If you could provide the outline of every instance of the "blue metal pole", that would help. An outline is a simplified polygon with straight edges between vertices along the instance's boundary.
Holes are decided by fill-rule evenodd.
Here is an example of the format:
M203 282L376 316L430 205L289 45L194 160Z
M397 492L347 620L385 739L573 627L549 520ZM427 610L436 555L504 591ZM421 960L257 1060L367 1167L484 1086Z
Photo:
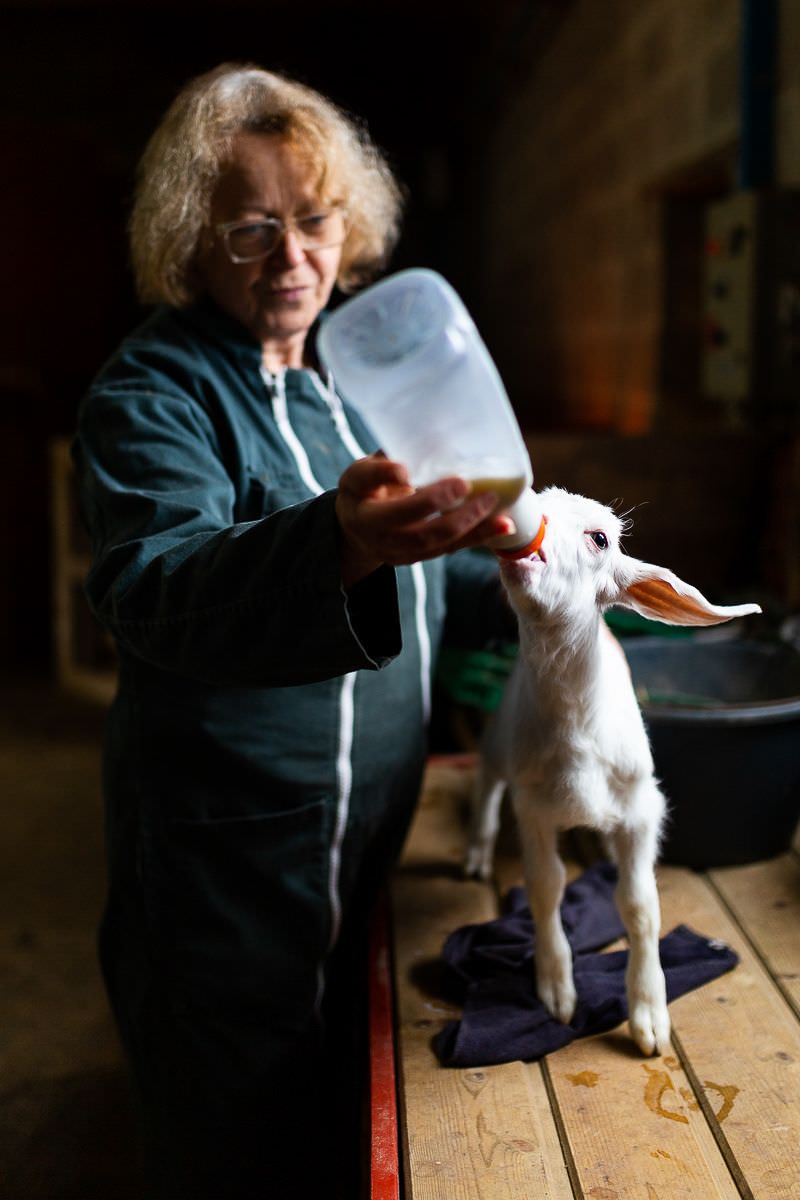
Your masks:
M739 185L743 190L765 187L772 183L774 170L774 109L778 20L776 0L742 0L741 66L740 71L740 110L741 116L739 166Z

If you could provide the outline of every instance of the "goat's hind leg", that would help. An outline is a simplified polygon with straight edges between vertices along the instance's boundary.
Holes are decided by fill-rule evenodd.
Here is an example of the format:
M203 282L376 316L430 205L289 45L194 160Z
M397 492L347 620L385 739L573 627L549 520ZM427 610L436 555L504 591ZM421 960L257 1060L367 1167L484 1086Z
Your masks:
M467 850L464 865L464 872L467 877L488 880L491 875L495 844L499 827L501 803L506 787L505 781L499 778L482 759L471 799L471 818Z
M573 975L572 952L561 923L560 907L564 892L566 872L558 853L558 829L538 814L534 806L527 804L523 793L514 797L521 838L526 888L535 927L536 944L535 955L536 989L543 1004L555 1018L567 1024L574 1015L577 999Z
M630 828L620 828L612 835L619 875L616 897L618 908L627 932L630 947L626 983L631 1034L644 1054L667 1053L670 1047L670 1023L667 1006L665 981L659 958L660 909L654 869L658 845L658 834L663 800L654 785L653 805L659 805L653 815L655 819Z

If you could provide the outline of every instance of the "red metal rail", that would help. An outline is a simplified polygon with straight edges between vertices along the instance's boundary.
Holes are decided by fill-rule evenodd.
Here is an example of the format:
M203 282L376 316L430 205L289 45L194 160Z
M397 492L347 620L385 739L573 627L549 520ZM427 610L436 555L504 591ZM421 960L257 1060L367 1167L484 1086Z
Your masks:
M369 986L369 1023L370 1055L371 1169L370 1200L399 1200L400 1192L398 1123L389 924L389 906L385 894L380 897L373 914L370 941Z

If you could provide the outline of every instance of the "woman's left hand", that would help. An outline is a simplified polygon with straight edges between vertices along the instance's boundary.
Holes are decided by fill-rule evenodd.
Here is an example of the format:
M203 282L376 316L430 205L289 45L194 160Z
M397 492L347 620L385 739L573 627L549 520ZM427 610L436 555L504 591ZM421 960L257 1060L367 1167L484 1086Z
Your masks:
M508 517L494 514L499 498L492 492L469 498L470 484L460 476L449 477L417 489L411 487L406 467L377 454L355 461L341 476L335 508L341 529L341 568L344 587L350 586L383 564L398 565L408 564L484 543L490 538L511 532L514 526Z

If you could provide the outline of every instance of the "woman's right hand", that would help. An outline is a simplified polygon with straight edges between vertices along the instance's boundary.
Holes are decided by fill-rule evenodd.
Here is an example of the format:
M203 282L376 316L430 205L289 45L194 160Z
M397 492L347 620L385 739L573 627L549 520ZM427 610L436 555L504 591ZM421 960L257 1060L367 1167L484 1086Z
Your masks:
M482 543L493 537L513 532L513 524L507 516L492 515L499 498L491 491L465 500L471 488L465 479L455 476L442 479L418 489L411 487L406 468L379 453L356 461L341 475L336 503L336 511L341 531L341 573L344 587L351 586L383 564L398 565L409 564Z

